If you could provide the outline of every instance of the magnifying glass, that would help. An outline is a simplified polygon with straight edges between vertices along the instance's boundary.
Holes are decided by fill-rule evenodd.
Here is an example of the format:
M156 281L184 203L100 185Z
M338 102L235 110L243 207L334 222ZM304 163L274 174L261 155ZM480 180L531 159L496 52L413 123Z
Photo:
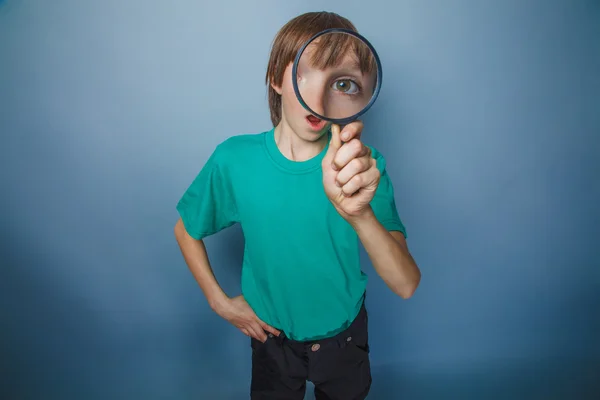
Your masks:
M299 50L294 61L292 72L294 91L300 103L311 114L306 118L310 130L321 131L329 122L333 123L332 130L337 129L339 134L340 126L350 123L368 111L375 101L380 91L382 80L382 70L380 60L374 48L366 38L352 30L337 28L325 30L311 37Z

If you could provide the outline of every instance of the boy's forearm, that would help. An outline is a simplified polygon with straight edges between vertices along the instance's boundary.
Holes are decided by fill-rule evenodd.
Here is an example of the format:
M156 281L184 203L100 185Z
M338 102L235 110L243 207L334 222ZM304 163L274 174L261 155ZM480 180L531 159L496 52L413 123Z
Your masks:
M187 265L198 284L201 288L211 308L218 313L229 298L222 289L218 283L213 273L203 241L194 239L189 235L180 218L175 227L175 236L183 256Z
M409 251L402 233L398 232L396 239L378 220L370 207L362 216L353 218L348 220L357 233L376 271L393 292L406 299L412 296L420 281L421 276L420 271Z

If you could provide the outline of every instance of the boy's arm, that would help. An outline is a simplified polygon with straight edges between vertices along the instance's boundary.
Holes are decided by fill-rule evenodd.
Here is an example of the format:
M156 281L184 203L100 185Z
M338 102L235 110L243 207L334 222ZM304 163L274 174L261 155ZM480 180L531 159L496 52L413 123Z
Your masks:
M174 234L186 263L192 274L205 295L212 310L238 328L245 334L263 342L267 339L265 331L270 332L278 336L280 332L260 320L241 295L232 299L228 297L218 283L213 273L203 241L191 237L186 230L183 221L179 218L174 229Z
M180 218L176 223L174 231L176 239L185 261L190 271L205 295L212 310L218 313L224 306L227 302L228 298L216 280L209 261L205 246L202 240L196 240L188 234L182 221Z
M394 293L406 299L412 296L420 282L421 276L419 269L409 252L405 239L403 226L397 214L391 181L385 172L385 160L381 154L372 157L372 149L360 142L363 125L362 121L354 121L344 127L343 133L338 125L332 125L330 144L322 163L324 188L328 197L340 215L353 227L366 250L376 271Z
M418 287L421 277L419 268L410 253L403 233L398 231L388 231L377 219L371 207L365 213L359 216L349 218L348 222L353 226L367 253L376 271L393 292L405 299L410 298Z

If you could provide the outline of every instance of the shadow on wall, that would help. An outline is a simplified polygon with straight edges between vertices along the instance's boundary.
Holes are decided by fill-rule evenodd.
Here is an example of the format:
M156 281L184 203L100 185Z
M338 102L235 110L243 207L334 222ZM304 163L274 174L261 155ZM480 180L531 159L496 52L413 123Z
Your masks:
M152 399L169 398L188 399L203 398L207 387L220 390L210 398L238 399L247 397L250 372L250 347L246 337L215 314L206 306L199 309L194 302L180 313L153 313L155 305L147 304L147 310L132 310L131 304L120 304L112 309L103 309L106 303L93 303L85 294L86 288L63 275L68 273L66 265L77 265L78 261L72 254L48 254L38 248L34 254L23 248L24 238L6 231L0 233L2 266L0 284L0 301L4 304L2 321L11 328L0 331L0 371L3 377L0 389L0 399L124 399L129 398ZM234 248L212 247L212 252L223 264L217 275L224 276L225 286L233 287L239 272L235 267L243 245L239 230L233 229L218 240ZM246 347L248 357L242 363L239 358ZM201 297L200 288L194 287L189 290ZM104 287L104 296L109 297L111 288Z
M432 373L430 369L422 373L409 366L403 368L395 365L384 365L373 368L373 385L369 399L410 399L429 400L450 399L525 400L570 399L587 400L597 399L600 392L600 371L596 360L557 360L541 360L533 365L530 360L511 360L495 363L491 362L489 366L474 367L468 370L439 367L440 374Z
M572 400L596 400L600 392L600 372L596 360L556 360L550 362L542 361L532 366L527 360L520 363L516 360L483 368L473 368L469 370L455 370L449 374L450 368L440 368L440 374L434 374L429 371L420 373L409 366L403 368L396 365L385 365L373 367L373 386L368 398L375 400L392 400L396 399L417 400L438 400L449 399L478 400L482 399L493 400ZM313 385L309 383L305 400L314 400Z

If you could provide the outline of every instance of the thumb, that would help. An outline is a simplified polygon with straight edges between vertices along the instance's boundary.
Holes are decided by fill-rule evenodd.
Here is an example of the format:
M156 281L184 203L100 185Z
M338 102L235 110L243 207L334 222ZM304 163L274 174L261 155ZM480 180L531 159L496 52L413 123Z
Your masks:
M327 160L331 161L336 153L342 146L342 142L340 137L340 133L341 129L339 125L335 124L331 124L331 138L326 156Z

